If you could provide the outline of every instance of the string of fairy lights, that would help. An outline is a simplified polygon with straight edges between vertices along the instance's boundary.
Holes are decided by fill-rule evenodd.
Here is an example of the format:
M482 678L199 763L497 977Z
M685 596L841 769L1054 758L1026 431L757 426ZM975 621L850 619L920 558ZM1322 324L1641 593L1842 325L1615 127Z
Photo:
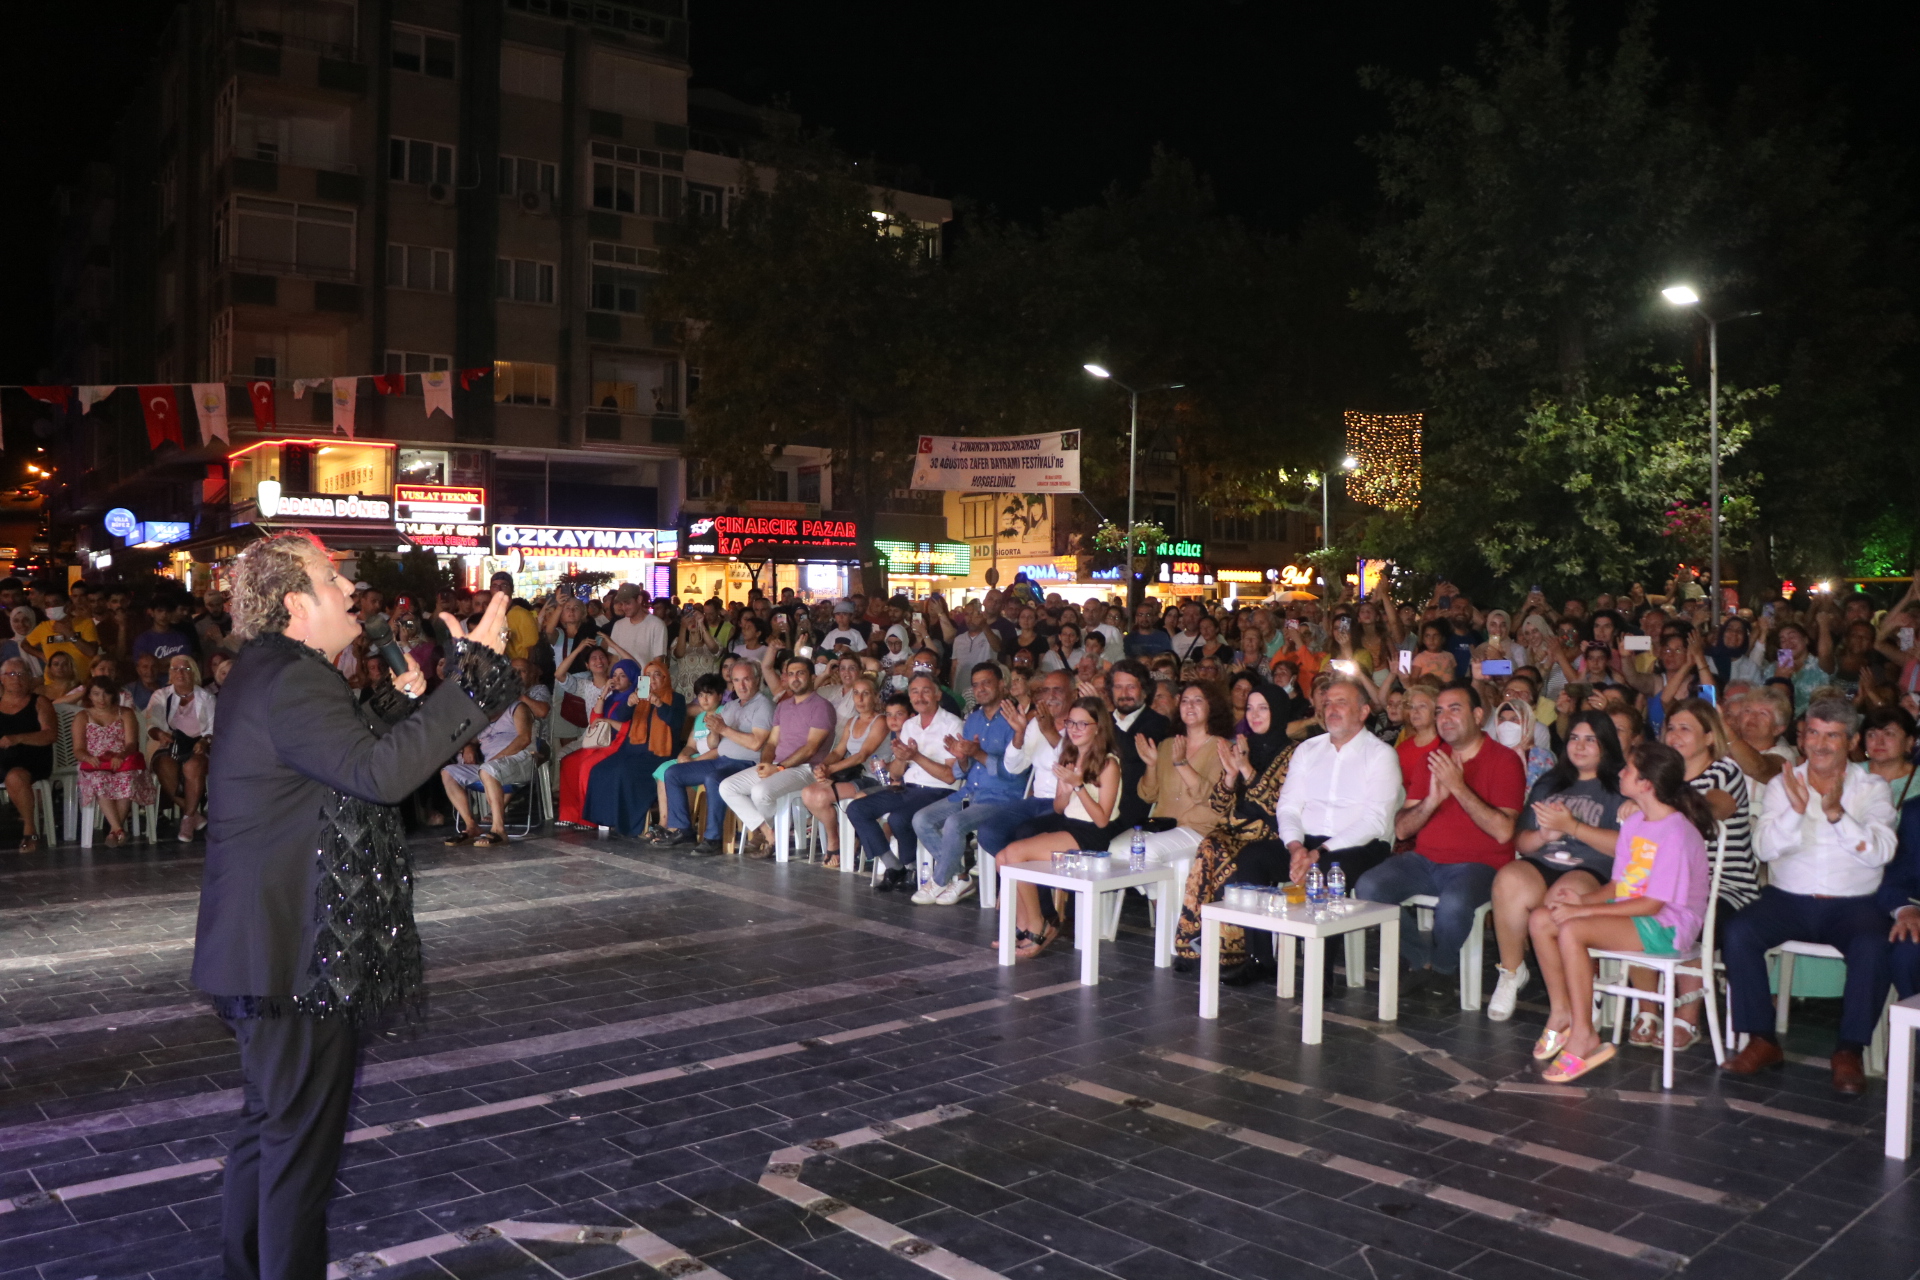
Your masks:
M1344 412L1346 452L1359 463L1346 473L1347 493L1353 500L1389 510L1409 510L1418 505L1421 489L1421 458L1424 414L1376 414L1350 410Z

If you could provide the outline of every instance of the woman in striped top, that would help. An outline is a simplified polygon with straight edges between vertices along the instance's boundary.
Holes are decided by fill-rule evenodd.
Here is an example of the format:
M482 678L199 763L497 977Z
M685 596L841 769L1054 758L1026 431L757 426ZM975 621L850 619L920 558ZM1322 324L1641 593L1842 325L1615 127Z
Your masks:
M1662 739L1682 755L1689 785L1704 796L1715 819L1725 824L1726 838L1717 922L1759 898L1759 868L1753 849L1749 796L1744 773L1730 753L1729 738L1717 709L1698 697L1678 701L1668 709ZM1687 1049L1701 1038L1699 980L1682 978L1677 985L1681 997L1693 992L1697 997L1678 1008L1675 1032L1676 1049ZM1643 1012L1635 1021L1630 1038L1634 1044L1657 1046L1663 1042L1658 1014ZM1635 968L1633 982L1651 989L1656 975L1653 971ZM1710 953L1719 940L1702 938L1702 946ZM1714 842L1709 840L1709 856L1714 852Z

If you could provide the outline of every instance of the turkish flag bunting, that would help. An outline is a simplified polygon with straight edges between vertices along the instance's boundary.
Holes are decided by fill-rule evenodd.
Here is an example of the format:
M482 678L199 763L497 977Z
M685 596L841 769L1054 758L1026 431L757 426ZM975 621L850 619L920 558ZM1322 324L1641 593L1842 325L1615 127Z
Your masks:
M461 370L459 374L460 384L463 391L470 390L474 380L490 375L493 371L491 366L478 366Z
M405 374L387 374L385 375L375 375L372 380L377 393L385 395L399 395L404 393Z
M23 388L32 398L58 406L64 410L69 403L70 389L66 386L28 386Z
M274 383L269 380L256 380L248 383L248 392L252 403L255 425L261 427L272 427L276 425L276 396Z
M168 385L141 385L139 389L150 447L156 449L164 442L171 442L180 447L185 448L175 387Z

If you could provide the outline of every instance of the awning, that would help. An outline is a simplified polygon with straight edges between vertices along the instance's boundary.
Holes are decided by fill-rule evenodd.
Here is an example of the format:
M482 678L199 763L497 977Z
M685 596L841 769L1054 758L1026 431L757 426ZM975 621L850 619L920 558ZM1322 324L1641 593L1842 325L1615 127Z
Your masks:
M303 530L312 533L330 550L408 550L412 545L392 523L311 521L303 522L270 521L245 523L169 546L168 550L187 550L196 561L211 562L228 558L252 542L276 534Z

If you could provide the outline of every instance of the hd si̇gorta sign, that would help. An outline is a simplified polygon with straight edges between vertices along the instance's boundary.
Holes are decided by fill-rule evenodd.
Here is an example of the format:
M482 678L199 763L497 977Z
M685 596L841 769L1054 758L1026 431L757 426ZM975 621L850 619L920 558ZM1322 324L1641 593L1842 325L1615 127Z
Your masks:
M974 437L920 436L910 488L914 490L1027 493L1079 493L1080 489L1080 431L1066 431L1019 437Z

